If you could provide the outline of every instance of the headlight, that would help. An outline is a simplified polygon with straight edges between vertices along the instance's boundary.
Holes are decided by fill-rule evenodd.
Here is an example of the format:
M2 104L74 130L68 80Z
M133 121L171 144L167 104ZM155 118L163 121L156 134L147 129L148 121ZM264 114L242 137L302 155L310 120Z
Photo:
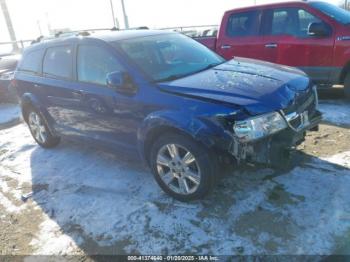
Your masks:
M249 141L256 140L275 133L286 128L287 128L287 123L279 113L275 112L270 113L242 121L237 121L234 126L234 131L237 136L242 140L247 142Z

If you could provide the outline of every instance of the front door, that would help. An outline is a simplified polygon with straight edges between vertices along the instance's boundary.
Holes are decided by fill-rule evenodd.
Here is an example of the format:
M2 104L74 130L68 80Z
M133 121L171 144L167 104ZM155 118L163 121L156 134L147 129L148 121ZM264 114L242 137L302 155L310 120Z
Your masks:
M333 50L334 42L331 32L330 35L322 38L308 35L308 28L311 23L318 22L323 22L320 18L301 8L295 7L290 7L264 11L263 15L264 33L265 60L275 63L289 66L298 67L303 70L316 82L326 83L329 79L330 71L333 61ZM332 31L330 26L330 32Z

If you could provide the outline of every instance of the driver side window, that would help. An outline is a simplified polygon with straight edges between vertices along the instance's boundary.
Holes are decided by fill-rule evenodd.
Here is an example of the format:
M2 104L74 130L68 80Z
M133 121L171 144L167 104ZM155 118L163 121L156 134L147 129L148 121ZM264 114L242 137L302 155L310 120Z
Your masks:
M110 73L117 71L122 71L122 67L119 62L115 57L115 56L103 48L97 46L89 45L80 45L78 49L77 64L77 73L78 81L97 84L102 85L106 85L106 76Z
M303 9L295 8L286 8L282 9L273 10L272 15L272 20L270 34L273 35L289 35L297 37L308 37L308 29L310 24L313 23L318 22L318 23L322 22L320 19Z

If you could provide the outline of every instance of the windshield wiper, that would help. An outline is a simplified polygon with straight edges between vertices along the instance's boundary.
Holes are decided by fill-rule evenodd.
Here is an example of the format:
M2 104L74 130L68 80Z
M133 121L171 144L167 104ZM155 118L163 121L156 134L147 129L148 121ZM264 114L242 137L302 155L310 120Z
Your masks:
M210 64L204 68L197 71L192 74L194 74L202 72L208 70L224 63L226 62L221 62L219 63L214 63Z
M209 64L209 65L197 71L188 73L189 74L177 74L171 75L165 78L159 80L153 81L157 83L159 82L162 82L173 81L187 76L195 74L208 70L221 64L225 63L225 60L224 62L216 63Z
M186 76L187 75L179 74L173 74L175 75L171 75L165 78L160 79L153 82L159 83L157 82L162 82L173 81L181 78Z

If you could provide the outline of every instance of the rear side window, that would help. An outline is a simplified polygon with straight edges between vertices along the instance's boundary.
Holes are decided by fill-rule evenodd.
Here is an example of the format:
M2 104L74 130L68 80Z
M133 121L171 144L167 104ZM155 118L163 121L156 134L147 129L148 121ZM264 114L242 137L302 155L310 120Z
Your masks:
M258 35L259 31L259 17L260 12L258 11L251 11L247 12L235 14L232 14L229 18L226 32L228 36L233 37L241 37Z
M41 67L44 50L37 50L35 51L29 52L26 54L25 54L19 67L19 71L23 71L32 73L36 74L40 74L41 72Z
M72 75L73 51L71 46L61 46L57 47L48 48L45 55L43 65L43 71L44 75L53 77L58 78L71 79Z
M101 85L106 85L106 79L108 74L117 71L122 71L122 67L116 57L107 50L103 48L97 46L89 45L80 45L78 49L77 65L77 69L78 81L98 84Z
M294 13L294 9L289 9L285 10L275 10L273 13L271 34L274 35L284 35L282 34L294 35L296 31L296 23L295 18L293 14Z

